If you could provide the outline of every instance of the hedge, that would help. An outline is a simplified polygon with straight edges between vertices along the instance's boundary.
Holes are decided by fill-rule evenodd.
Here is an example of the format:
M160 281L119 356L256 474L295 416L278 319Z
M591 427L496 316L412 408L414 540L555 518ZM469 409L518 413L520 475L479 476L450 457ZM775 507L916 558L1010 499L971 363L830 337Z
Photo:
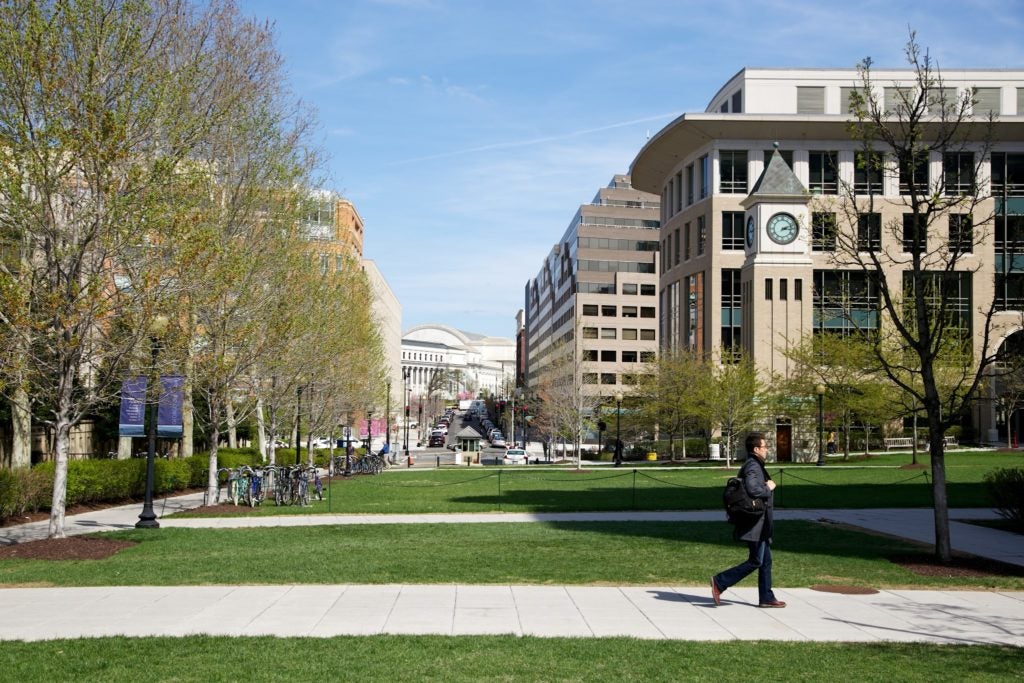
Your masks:
M146 458L133 458L126 460L73 460L68 463L66 505L103 503L142 498L145 494ZM21 516L29 512L49 509L53 493L54 465L52 461L38 464L30 469L0 470L0 519ZM154 494L163 494L192 487L206 487L209 459L207 452L184 459L157 458L154 464ZM218 449L218 468L261 465L262 460L257 449L245 448L241 449Z

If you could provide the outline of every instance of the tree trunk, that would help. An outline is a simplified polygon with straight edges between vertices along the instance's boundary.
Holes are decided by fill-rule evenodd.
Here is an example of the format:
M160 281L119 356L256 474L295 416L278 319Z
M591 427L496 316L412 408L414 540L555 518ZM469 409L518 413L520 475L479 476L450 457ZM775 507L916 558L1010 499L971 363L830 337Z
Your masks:
M929 419L929 449L931 458L933 502L935 531L935 552L938 559L945 564L951 561L951 543L950 536L944 455L943 429L936 419Z
M226 421L228 441L228 447L234 449L238 449L237 432L237 424L233 405L233 401L229 399L225 405Z
M219 422L220 409L218 401L211 396L210 414L211 418L210 423L210 445L208 469L208 477L206 497L206 503L211 506L216 499L218 485L217 476L218 464Z
M129 436L125 437L119 437L118 442L117 459L122 460L130 459L132 454L132 445L133 441L132 437Z
M268 444L266 426L266 421L264 413L264 401L262 397L258 397L256 404L257 438L257 446L263 460L267 462L268 456Z
M12 428L13 434L11 458L11 466L14 469L31 467L31 413L28 393L25 388L19 387L15 392L10 404L12 417Z
M48 531L48 538L65 538L65 517L67 482L68 463L70 440L69 436L71 425L65 409L58 410L56 429L56 455L54 471L54 480Z
M192 399L193 381L195 370L195 363L192 351L190 347L185 356L184 363L183 401L182 414L183 427L181 457L186 459L194 454L194 407Z

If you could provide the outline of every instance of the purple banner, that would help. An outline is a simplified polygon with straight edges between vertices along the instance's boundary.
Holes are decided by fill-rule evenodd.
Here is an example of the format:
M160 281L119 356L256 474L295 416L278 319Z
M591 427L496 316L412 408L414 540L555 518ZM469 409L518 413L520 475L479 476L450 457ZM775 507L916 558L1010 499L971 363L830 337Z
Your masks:
M144 436L145 401L146 401L147 380L145 376L124 379L122 385L119 424L119 436L127 437Z
M180 376L161 376L161 390L158 409L157 430L157 436L165 438L182 438L183 432L182 422L183 398L183 388L184 378Z

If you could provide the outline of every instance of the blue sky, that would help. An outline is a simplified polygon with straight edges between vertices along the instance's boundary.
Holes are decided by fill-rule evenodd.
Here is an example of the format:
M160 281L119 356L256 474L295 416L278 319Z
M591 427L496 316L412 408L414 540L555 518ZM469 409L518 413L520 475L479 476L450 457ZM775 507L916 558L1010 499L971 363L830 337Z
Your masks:
M578 209L617 173L624 173L647 138L684 111L702 111L720 86L743 67L851 67L868 55L880 67L902 67L909 25L942 68L1024 68L1024 2L1020 0L805 2L790 1L554 0L238 0L244 13L273 22L293 92L318 111L320 141L328 155L325 185L352 200L365 221L364 256L377 262L403 307L402 329L431 321L489 335L514 337L514 315L523 306L523 290Z

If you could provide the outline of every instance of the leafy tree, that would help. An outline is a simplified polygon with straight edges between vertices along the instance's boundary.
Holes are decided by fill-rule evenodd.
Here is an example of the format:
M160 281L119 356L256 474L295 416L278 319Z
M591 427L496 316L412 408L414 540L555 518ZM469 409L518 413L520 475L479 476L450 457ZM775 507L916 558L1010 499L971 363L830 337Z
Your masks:
M697 374L691 390L695 397L695 413L711 431L720 430L723 438L727 466L731 465L731 457L736 437L742 432L751 428L763 413L771 398L770 386L762 380L752 359L741 355L734 362L725 364L709 361L702 365L703 372Z
M644 420L651 424L656 424L659 430L669 434L671 458L675 459L675 436L683 438L683 457L686 457L686 434L693 431L699 424L697 395L691 390L698 384L707 367L697 355L683 350L670 353L663 352L655 361L651 372L637 375L633 395L638 399L637 403Z

